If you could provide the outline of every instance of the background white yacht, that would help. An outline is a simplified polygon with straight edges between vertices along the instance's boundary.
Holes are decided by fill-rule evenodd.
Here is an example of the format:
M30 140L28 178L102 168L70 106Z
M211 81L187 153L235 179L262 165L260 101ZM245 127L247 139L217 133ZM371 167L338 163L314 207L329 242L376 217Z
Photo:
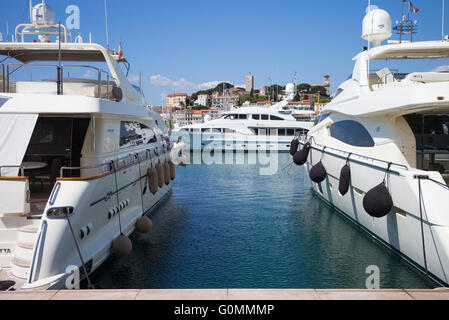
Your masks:
M171 143L163 121L158 115L147 109L143 95L138 88L130 84L119 64L129 65L121 52L114 52L94 43L83 43L79 37L75 43L70 42L70 32L62 25L55 25L54 12L44 2L31 9L31 24L20 24L16 29L14 42L0 42L0 269L0 281L12 280L15 288L32 288L65 287L66 268L73 265L80 268L81 278L94 271L113 251L120 255L128 253L131 245L127 236L137 227L141 231L148 231L152 221L143 218L170 194L175 167L173 163L180 150ZM58 34L60 41L54 39Z
M252 152L266 150L284 152L290 151L290 143L293 137L298 134L306 134L313 125L316 113L312 110L304 110L292 109L288 107L288 103L295 97L296 93L294 84L290 83L286 87L286 92L287 96L284 100L270 107L243 107L237 108L231 111L222 113L219 118L199 124L188 125L176 129L171 132L171 137L183 137L186 144L185 148L194 151L199 151L205 149L217 151L247 151Z
M448 187L449 179L449 73L432 71L404 73L394 72L386 67L371 73L369 68L377 64L410 63L409 68L415 68L419 60L449 59L449 41L401 42L379 45L393 34L390 15L384 10L376 9L368 12L363 21L363 39L373 42L374 47L360 53L354 58L355 64L351 78L341 84L337 90L337 95L320 114L318 124L311 129L306 139L300 140L300 150L295 153L294 160L299 165L305 161L315 193L345 216L441 284L449 285L449 191ZM407 18L400 23L408 23Z

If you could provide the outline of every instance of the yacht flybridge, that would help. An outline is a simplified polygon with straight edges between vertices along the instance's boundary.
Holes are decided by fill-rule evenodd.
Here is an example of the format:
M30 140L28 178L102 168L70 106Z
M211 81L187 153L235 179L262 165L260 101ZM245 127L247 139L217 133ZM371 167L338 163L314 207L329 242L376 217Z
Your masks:
M207 150L220 151L255 152L262 151L288 152L291 139L298 134L305 135L313 125L316 113L312 110L297 109L289 107L288 104L295 97L296 93L294 84L290 83L286 87L287 98L272 106L262 107L248 107L242 106L231 111L222 113L218 119L207 121L203 123L184 126L176 129L172 131L172 136L185 137L186 148L195 151Z
M293 141L291 152L297 165L305 164L316 194L345 216L441 284L448 285L449 281L449 109L449 73L435 71L399 73L396 69L382 68L371 73L371 68L382 63L389 64L409 62L414 69L420 61L427 60L434 63L435 59L449 59L449 41L409 42L389 41L390 44L380 45L381 41L388 39L392 34L390 16L385 10L376 9L368 12L363 22L363 38L374 43L374 47L360 53L354 58L355 64L351 78L341 84L338 88L336 96L319 115L319 123L312 128L306 138Z
M68 266L78 267L82 279L93 271L113 252L121 256L130 253L131 244L127 236L136 229L143 232L151 229L151 221L145 216L170 194L172 181L175 177L175 164L180 152L179 146L170 142L167 130L161 117L146 108L145 100L140 90L129 83L119 63L128 64L121 53L114 52L94 43L83 43L79 36L74 44L70 42L69 32L63 26L55 25L53 11L44 3L32 8L31 24L19 25L16 30L15 42L0 42L0 281L9 280L15 289L32 288L65 287Z

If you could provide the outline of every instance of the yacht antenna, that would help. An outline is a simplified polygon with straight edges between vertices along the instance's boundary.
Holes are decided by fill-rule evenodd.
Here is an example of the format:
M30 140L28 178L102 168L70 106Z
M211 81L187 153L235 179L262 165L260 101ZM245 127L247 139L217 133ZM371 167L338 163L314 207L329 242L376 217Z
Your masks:
M139 86L141 93L142 91L142 81L141 70L139 73Z
M29 14L30 12L30 21L32 22L33 21L32 16L32 0L29 1L30 6L29 4L30 10Z
M107 0L104 0L105 14L105 19L106 35L107 45L107 49L109 49L109 43L108 28L108 24L107 7Z
M445 0L442 0L442 42L444 39L444 26L445 10Z
M414 21L410 20L410 11L413 11L413 13L417 13L419 10L418 8L414 7L410 0L402 0L402 14L401 19L400 21L396 21L396 25L392 28L398 33L400 38L399 41L401 44L403 35L405 35L409 34L410 36L410 42L413 42L413 34L416 34L417 30L417 21ZM405 16L404 11L404 5L406 1L408 4L408 8L407 17Z
M9 42L9 28L8 21L6 21L6 33L7 37L6 35L6 41Z
M59 21L58 28L58 58L57 77L57 95L61 95L62 94L61 75L62 71L61 66L61 25Z

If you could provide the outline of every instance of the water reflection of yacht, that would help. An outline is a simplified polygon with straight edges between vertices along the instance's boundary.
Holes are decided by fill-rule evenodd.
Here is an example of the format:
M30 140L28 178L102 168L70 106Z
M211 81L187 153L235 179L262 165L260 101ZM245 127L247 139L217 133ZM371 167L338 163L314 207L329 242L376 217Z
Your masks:
M172 136L184 136L186 143L186 148L197 151L207 149L218 151L222 150L233 151L258 151L262 150L281 151L285 152L289 150L291 141L294 136L300 134L306 134L313 125L315 114L313 110L296 109L288 106L288 103L293 100L295 93L295 88L294 84L287 84L286 89L287 97L280 102L272 106L262 107L247 107L243 106L234 110L222 113L220 117L217 119L198 124L189 125L178 128L172 131Z
M136 224L170 194L175 169L170 156L179 154L168 138L167 131L161 117L146 109L143 94L129 83L119 64L127 63L123 56L93 43L69 42L68 30L55 24L53 11L43 3L30 24L18 25L14 42L0 42L0 165L0 281L12 281L15 288L33 288L64 287L67 266L79 267L82 278L94 271L112 252L112 245L119 236L126 236L135 230ZM163 166L163 170L158 169L158 186L151 178L157 165ZM38 41L26 42L24 37L38 36ZM95 79L79 79L82 74L94 75ZM54 35L59 33L61 41L54 42ZM38 81L39 76L46 80Z
M305 162L316 194L362 228L441 284L447 285L449 281L449 187L449 74L441 72L426 72L398 73L382 67L385 63L403 63L409 60L416 67L417 60L449 59L449 41L406 42L381 45L379 43L391 36L391 19L388 13L378 8L368 12L364 20L364 39L374 42L375 46L358 54L354 59L355 64L351 78L338 86L337 95L321 113L318 123L310 130L306 139L300 141L301 148L294 154L294 161L298 164ZM380 69L370 74L370 66L380 65Z

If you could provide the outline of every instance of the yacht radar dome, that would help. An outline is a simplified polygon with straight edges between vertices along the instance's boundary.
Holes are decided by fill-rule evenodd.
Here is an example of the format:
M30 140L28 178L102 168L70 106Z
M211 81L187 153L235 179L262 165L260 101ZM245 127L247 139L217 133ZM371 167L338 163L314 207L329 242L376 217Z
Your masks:
M373 43L373 46L379 46L382 41L386 40L392 36L392 21L389 13L384 10L375 8L377 9L370 10L365 16L363 20L362 31L362 39L366 40Z
M295 85L292 83L288 83L286 86L285 92L288 94L294 93L295 91Z
M32 8L31 13L31 22L33 25L37 25L41 26L46 25L54 25L56 24L55 19L55 13L53 9L44 2L41 3L36 5Z

